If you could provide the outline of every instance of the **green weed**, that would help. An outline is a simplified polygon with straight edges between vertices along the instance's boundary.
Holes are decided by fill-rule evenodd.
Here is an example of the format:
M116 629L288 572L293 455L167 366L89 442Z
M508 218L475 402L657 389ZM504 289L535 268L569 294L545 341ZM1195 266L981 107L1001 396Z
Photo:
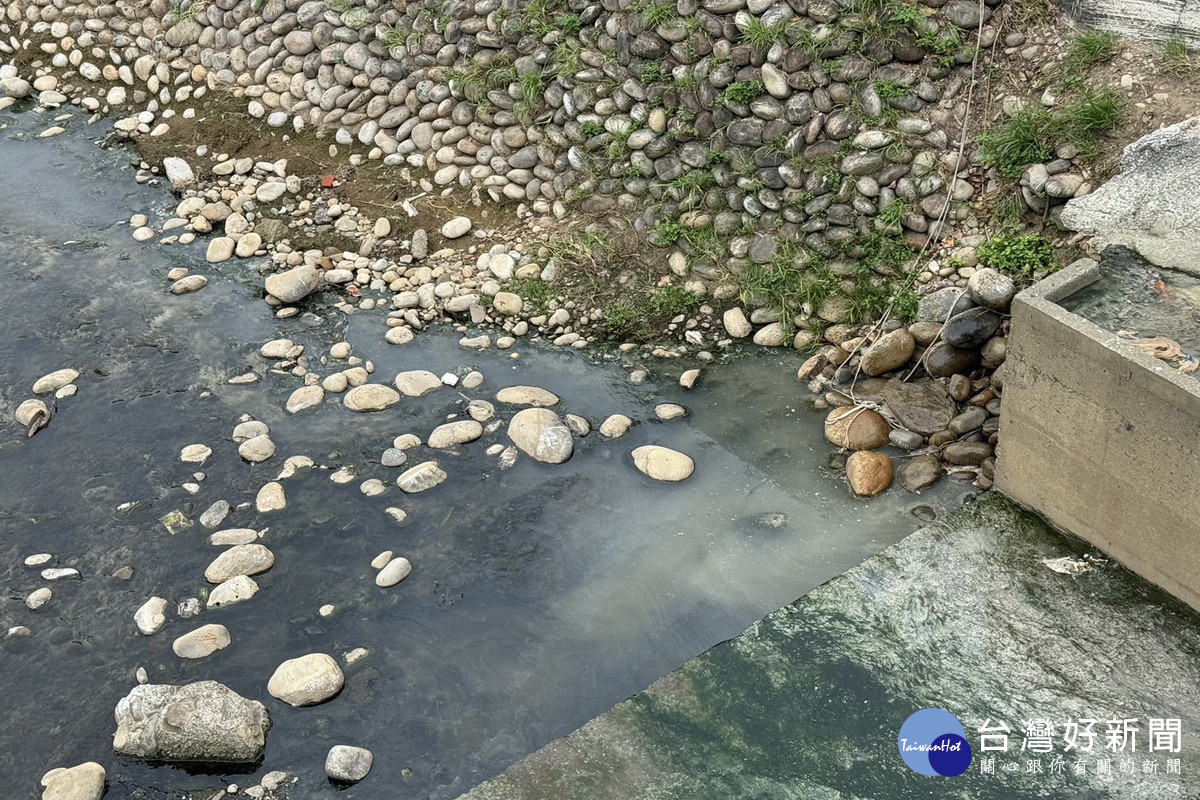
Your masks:
M1054 112L1040 106L1029 106L995 125L979 138L982 161L1007 177L1019 177L1024 168L1032 163L1046 160L1052 156L1058 143L1071 142L1085 156L1094 153L1098 140L1121 124L1124 115L1123 100L1112 88L1097 92L1085 90L1074 103Z
M977 251L980 261L988 267L1017 276L1027 277L1036 272L1052 271L1057 265L1054 249L1050 241L1043 234L1033 233L1021 235L1008 233L996 236L979 246Z
M728 107L745 105L751 102L763 92L764 88L762 81L740 81L729 84L718 98L719 103Z
M1098 30L1082 33L1073 41L1063 62L1063 69L1068 74L1073 74L1109 60L1116 54L1119 46L1119 37L1113 33Z
M1162 72L1176 76L1185 75L1192 70L1193 65L1186 42L1182 37L1173 37L1165 42L1163 46L1163 55L1159 65Z
M771 25L764 23L760 18L751 16L742 32L742 38L748 43L757 48L767 49L783 38L786 28L784 22Z

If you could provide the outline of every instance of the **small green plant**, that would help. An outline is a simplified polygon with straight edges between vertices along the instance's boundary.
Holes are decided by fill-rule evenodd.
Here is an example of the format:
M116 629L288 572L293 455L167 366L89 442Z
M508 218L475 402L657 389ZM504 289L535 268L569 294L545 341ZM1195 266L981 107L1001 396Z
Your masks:
M1160 64L1161 70L1166 73L1177 76L1181 76L1190 72L1193 66L1186 41L1181 37L1174 37L1167 40L1163 46L1163 54Z
M784 35L786 28L785 23L768 24L763 22L760 18L751 16L742 31L742 36L745 41L756 48L765 49L769 48L781 39Z
M764 88L762 81L740 81L729 84L718 98L719 103L728 107L745 105L751 102L763 92Z
M1054 153L1051 137L1054 126L1054 118L1050 111L1040 106L1030 106L1020 110L979 137L982 162L995 166L1002 175L1013 178L1019 177L1023 169L1030 164L1046 160Z
M520 33L528 33L540 39L553 32L560 31L569 35L578 34L581 28L581 21L578 15L566 12L561 8L563 0L531 0L516 20L515 30Z
M671 317L681 314L685 314L697 308L702 303L702 297L696 293L677 285L670 285L654 289L648 296L647 301L650 311L658 316Z
M538 313L546 311L550 301L554 295L554 291L550 284L538 278L515 279L507 285L508 290L519 295L532 310Z
M601 135L605 133L605 128L603 124L597 121L591 120L580 123L579 128L580 134L586 138L590 138Z
M677 19L676 4L671 0L644 0L634 5L635 9L641 12L644 24L648 28L657 28Z
M908 203L904 200L896 199L879 212L877 219L885 225L887 229L899 231L902 220L911 209Z
M602 312L602 320L611 334L618 338L632 335L643 321L644 317L642 310L629 300L620 299L608 304Z
M326 0L326 6L333 11L340 13L344 13L350 10L354 5L353 0Z
M909 88L893 81L887 80L875 81L874 87L878 96L885 99L905 97L910 94Z
M656 222L653 231L655 241L658 246L664 247L669 246L674 244L684 236L685 228L677 219L666 217L660 217Z
M1047 19L1053 16L1056 10L1052 0L1012 0L1011 6L1013 14L1019 23L1027 23Z
M384 46L390 50L396 48L405 46L407 34L403 31L393 26L387 26L384 30L380 39Z
M564 36L556 41L553 47L552 60L554 74L572 77L582 69L580 57L583 48L578 39L570 36Z
M905 280L898 281L892 292L890 303L892 314L899 320L903 322L910 322L915 320L919 305L919 298L910 280L906 276Z
M365 8L352 8L342 14L342 23L347 27L353 30L360 30L365 27L370 23L370 16L371 12Z
M196 0L185 6L183 5L171 11L169 15L173 23L177 24L186 20L192 19L207 7L207 0Z
M641 80L644 85L649 85L658 81L662 78L662 67L660 62L654 61L648 61L642 65L640 74Z
M661 188L672 192L682 204L691 206L695 205L709 188L715 185L715 178L711 172L702 170L689 170L671 181L661 184Z
M860 282L850 294L848 299L847 316L850 323L860 323L880 317L888 307L892 295L886 288L866 282Z
M1063 63L1064 73L1072 74L1111 59L1117 52L1119 45L1119 38L1113 33L1098 30L1081 33L1072 43Z
M977 250L980 261L988 267L1017 276L1027 277L1036 272L1052 271L1057 265L1054 249L1050 241L1040 233L1032 233L1021 235L1010 233L1003 233L980 245Z

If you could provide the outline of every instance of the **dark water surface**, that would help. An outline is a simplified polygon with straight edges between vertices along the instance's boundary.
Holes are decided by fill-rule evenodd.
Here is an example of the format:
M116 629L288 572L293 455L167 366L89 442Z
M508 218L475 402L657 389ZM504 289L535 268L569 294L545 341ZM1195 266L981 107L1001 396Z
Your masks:
M0 585L0 632L24 624L33 636L0 642L0 797L36 797L42 772L95 759L109 770L108 799L207 796L231 782L250 784L252 775L196 774L112 755L113 709L143 666L156 684L215 679L268 706L274 722L260 774L280 768L300 776L299 797L452 798L829 578L903 537L914 527L911 506L956 507L968 490L948 481L920 498L898 491L868 503L850 498L840 477L828 470L819 414L806 408L792 353L755 353L711 369L691 393L676 384L687 363L654 363L651 382L631 387L619 359L519 345L514 353L465 351L453 331L431 331L403 348L384 344L381 312L344 316L314 305L314 317L277 320L261 301L255 260L205 265L202 240L188 249L135 243L122 220L141 211L161 220L175 202L163 188L135 184L128 152L98 149L102 128L69 121L70 133L47 141L28 137L51 124L45 115L2 113L0 140L0 280ZM386 383L400 369L485 373L477 398L518 382L547 387L564 397L559 411L583 414L596 426L610 413L625 413L639 422L627 437L611 443L592 433L565 465L550 467L524 459L505 473L483 452L503 431L437 458L451 479L431 493L403 497L378 457L401 432L423 436L466 403L449 388L371 416L348 413L333 396L320 408L291 417L282 407L301 379L271 374L257 347L280 335L304 344L319 375L345 367L316 363L343 336ZM251 601L180 620L173 605L206 589L202 570L217 553L198 524L172 536L158 520L176 509L192 520L221 498L238 507L222 527L262 527L277 562ZM371 653L348 668L344 693L321 706L293 709L267 695L266 680L281 661L315 650L340 655L361 646ZM11 417L37 377L68 365L81 370L78 396L61 400L50 426L29 440ZM676 447L697 459L697 473L682 485L658 485L633 469L628 452L644 442ZM324 755L333 743L365 746L375 751L375 771L357 787L338 793L323 777ZM269 424L279 453L263 465L240 461L230 431L244 412ZM227 625L234 644L204 660L184 661L171 654L172 639L207 622ZM53 583L54 600L35 613L22 600L45 581L22 560L41 551L82 572L82 580ZM288 509L260 516L251 505L257 490L298 453L322 465L285 481ZM392 590L375 587L369 561L389 548L413 561L414 575ZM154 637L138 636L132 614L152 594L171 600L166 627ZM210 286L194 296L168 295L166 271L181 264L210 276ZM198 468L179 462L180 448L197 442L215 449L196 497L180 488ZM688 418L660 424L652 405L676 401L691 410ZM356 487L370 476L389 481L386 495L367 499ZM329 470L350 464L360 470L357 481L335 486ZM251 369L264 377L257 385L233 386L225 381ZM383 513L394 504L411 517L399 527ZM131 581L111 577L126 564L137 570ZM326 602L339 608L329 619L317 613Z

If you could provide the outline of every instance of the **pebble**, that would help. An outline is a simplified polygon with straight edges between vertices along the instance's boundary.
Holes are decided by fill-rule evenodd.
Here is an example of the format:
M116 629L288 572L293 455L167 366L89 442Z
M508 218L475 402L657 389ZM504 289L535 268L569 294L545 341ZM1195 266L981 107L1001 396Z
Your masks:
M400 524L405 522L409 515L403 510L397 507L390 507L384 510L385 512L395 523Z
M42 607L52 599L53 594L50 588L42 587L31 592L25 599L25 605L31 610L36 610Z
M420 493L436 487L446 480L448 476L438 465L437 461L426 461L407 470L398 477L396 481L398 487L406 493Z
M172 283L169 290L172 294L179 295L194 293L204 288L208 282L208 278L201 275L188 275L177 280Z
M82 578L79 571L73 568L51 568L43 570L40 574L44 580L51 581Z
M233 546L216 557L205 570L204 577L209 583L221 584L239 575L255 575L269 570L274 564L274 554L262 544L245 544Z
M675 482L685 480L693 474L695 467L694 461L689 456L669 448L655 445L646 445L634 449L631 454L636 468L644 474L656 480L667 482Z
M219 500L210 505L200 516L200 522L203 527L211 529L218 528L231 513L231 506L227 501Z
M682 373L679 380L679 385L686 389L690 389L694 387L699 379L701 374L701 369L689 369Z
M672 403L663 403L655 406L655 415L660 420L666 421L686 416L687 410L682 406Z
M206 462L213 452L211 448L202 444L193 444L183 448L180 453L180 460L185 463L189 463L202 464Z
M428 446L435 449L447 449L479 439L483 434L483 428L480 422L473 419L451 422L439 426L432 431L427 440Z
M467 234L472 228L472 222L468 217L462 216L451 219L442 226L441 233L444 238L451 239L457 239Z
M54 556L48 553L42 553L38 554L32 555L24 559L24 566L33 567L41 566L53 560Z
M252 598L259 590L259 586L253 579L246 575L237 575L221 583L210 592L206 602L207 608L218 608L235 604Z
M394 552L390 550L381 553L370 562L372 568L377 570L381 569L389 563L394 558Z
M249 420L238 424L233 430L232 434L232 438L235 443L239 443L244 442L258 436L264 436L269 434L269 428L265 423L255 420Z
M397 467L403 465L407 460L407 455L403 450L393 447L385 450L381 457L381 465L389 467Z
M599 430L601 435L608 439L615 439L624 435L629 431L633 424L633 420L627 416L619 414L614 414L605 419L601 424Z
M343 745L336 745L330 749L326 759L325 766L326 774L330 780L346 783L356 783L364 779L371 770L373 763L373 755L370 750L359 747Z
M103 766L94 762L87 762L70 768L51 770L41 779L44 787L41 800L100 800L105 793L106 772Z
M538 387L518 385L501 389L496 395L495 399L499 402L511 405L546 407L555 405L561 400L558 396L547 390Z
M293 414L323 403L325 391L318 385L300 387L292 393L286 404L286 411Z
M394 405L400 401L401 395L392 388L382 384L365 384L351 389L343 396L343 404L348 410L356 412L375 412L384 410Z
M344 676L336 660L324 653L313 653L285 661L275 670L268 682L268 692L274 697L296 707L319 704L330 699L340 692L344 684Z
M443 380L432 372L424 370L403 371L396 375L394 382L395 387L404 395L410 397L421 397L442 389L444 385Z
M243 441L240 445L238 450L240 458L251 463L259 463L269 459L276 453L276 446L267 434L260 434Z
M359 487L362 494L368 497L376 497L385 493L387 488L385 483L379 479L373 478L365 481Z
M340 468L330 474L330 478L331 482L340 485L351 482L357 478L358 474L358 469L351 465L347 465Z
M214 545L218 547L231 547L235 545L248 545L258 538L258 531L251 528L229 528L225 530L220 530L209 536L209 545Z
M873 497L887 490L893 481L893 460L885 454L867 450L860 450L851 454L846 463L846 471L847 479L853 492L859 497Z
M33 394L46 394L54 392L74 382L81 375L76 369L61 369L41 377L34 382L32 388Z
M151 597L137 609L134 615L135 624L142 635L149 636L158 632L165 623L165 612L168 604L166 600L160 597Z
M380 587L391 587L403 581L412 571L412 566L408 559L401 557L392 558L380 571L375 578L376 585Z
M231 645L231 638L228 630L224 625L216 624L208 624L196 629L177 638L172 645L172 649L176 656L187 659L193 659L204 658Z
M277 482L269 482L260 489L256 497L255 506L259 513L268 513L286 509L286 498L283 486Z

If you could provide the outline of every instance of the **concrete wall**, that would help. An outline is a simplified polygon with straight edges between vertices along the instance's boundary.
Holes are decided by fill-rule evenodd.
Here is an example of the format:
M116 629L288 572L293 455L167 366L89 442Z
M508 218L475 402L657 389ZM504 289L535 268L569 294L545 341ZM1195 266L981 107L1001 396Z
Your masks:
M1141 575L1200 610L1200 382L1132 348L1113 334L1058 306L1056 302L1099 278L1094 263L1083 260L1018 295L1012 306L1013 321L1003 394L996 488L1065 529L1090 542Z

